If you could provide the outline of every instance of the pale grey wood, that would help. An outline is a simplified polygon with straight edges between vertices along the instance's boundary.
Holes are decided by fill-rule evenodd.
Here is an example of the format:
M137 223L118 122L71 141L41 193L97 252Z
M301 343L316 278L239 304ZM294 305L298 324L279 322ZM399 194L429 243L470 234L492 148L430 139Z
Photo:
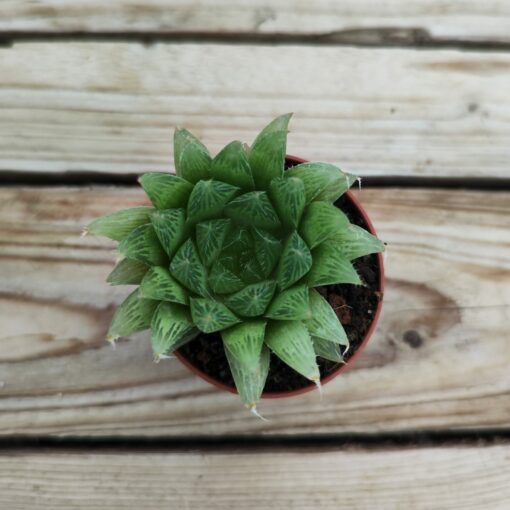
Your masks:
M0 50L0 171L67 172L94 171L112 173L141 173L148 170L172 170L172 132L176 125L185 126L201 137L214 154L234 138L251 142L262 127L278 114L294 111L287 152L309 159L329 161L359 175L441 177L509 177L510 143L510 54L500 53L303 46L278 46L191 44L159 44L151 46L123 43L53 43L23 43Z
M507 2L500 0L488 0L481 2L474 0L385 0L381 1L367 0L314 0L313 4L306 0L199 0L121 0L106 2L99 0L45 0L37 3L27 0L3 0L0 4L0 31L68 32L73 31L94 33L104 31L127 32L162 32L177 33L318 34L391 28L401 29L400 36L405 42L405 29L418 29L431 37L479 40L509 41L510 27L510 8ZM377 34L371 36L377 42Z
M159 451L134 453L130 451L111 452L104 454L97 452L30 452L4 454L0 458L0 506L10 510L72 510L97 508L158 510L162 508L227 510L280 509L355 510L481 510L507 510L510 496L510 445L498 445L489 447L471 446L462 447L390 449L374 450L352 449L295 450L281 451L256 450L172 452Z
M387 244L387 290L381 323L369 347L352 369L324 387L323 402L316 392L286 400L265 400L259 405L268 422L255 419L244 409L236 396L219 391L192 375L176 359L154 364L147 333L120 342L114 352L103 340L114 308L130 290L110 287L104 282L116 259L112 243L92 237L78 238L83 225L102 213L145 203L144 195L137 189L93 188L3 188L0 194L0 435L78 435L219 436L224 435L373 433L417 430L490 429L506 428L510 420L508 397L510 389L508 321L510 317L510 193L398 189L364 189L359 195Z

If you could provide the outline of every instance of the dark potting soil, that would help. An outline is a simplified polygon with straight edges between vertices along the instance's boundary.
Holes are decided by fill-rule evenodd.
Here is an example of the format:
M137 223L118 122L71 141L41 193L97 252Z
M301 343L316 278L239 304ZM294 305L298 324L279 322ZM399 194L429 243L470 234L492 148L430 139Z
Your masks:
M373 321L378 304L382 297L378 290L379 270L378 258L375 254L355 259L354 265L365 285L334 284L317 288L333 307L349 338L350 348L345 357L346 362L353 356L363 340ZM235 386L225 354L220 333L201 334L179 350L191 363L214 379L234 388ZM270 368L264 391L266 393L289 391L310 386L311 382L296 372L271 353ZM349 217L351 223L368 228L351 201L344 195L334 203ZM339 368L339 363L317 358L322 379Z

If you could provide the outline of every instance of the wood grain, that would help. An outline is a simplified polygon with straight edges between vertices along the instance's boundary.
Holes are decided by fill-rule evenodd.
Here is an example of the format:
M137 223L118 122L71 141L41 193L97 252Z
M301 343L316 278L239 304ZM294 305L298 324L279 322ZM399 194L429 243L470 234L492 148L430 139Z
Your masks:
M400 29L400 37L405 40L404 29L418 29L431 37L454 38L477 40L499 40L510 41L510 8L507 3L496 0L487 0L481 3L474 0L409 0L404 3L400 0L386 0L375 2L368 0L344 0L337 2L326 0L315 0L312 4L303 0L281 0L277 2L266 0L224 0L212 2L208 0L119 0L112 3L95 0L47 0L35 3L27 0L4 0L0 5L0 31L59 32L96 32L107 31L132 33L143 32L187 33L310 34L328 34L332 32L366 31L373 28L385 28Z
M75 43L24 43L0 50L0 171L71 172L142 173L149 170L172 169L172 131L176 125L185 125L203 139L214 153L236 137L251 143L258 131L275 115L294 110L288 152L309 159L331 161L358 175L442 177L507 177L510 157L510 54L449 51L423 51L392 49L360 49L341 47L197 44Z
M176 359L154 364L146 333L120 342L115 351L103 341L114 307L130 290L109 287L103 282L116 258L110 242L95 238L78 238L82 226L97 215L146 202L137 188L118 189L98 187L94 188L0 188L0 427L0 435L88 435L213 436L261 434L307 434L480 428L495 429L507 427L510 420L508 401L510 389L508 321L510 317L510 192L480 192L398 189L365 189L360 195L388 246L387 267L387 290L381 323L369 347L352 369L326 386L322 404L315 392L283 401L263 401L260 408L270 421L255 420L241 405L236 396L221 392L190 374Z
M157 452L135 453L128 451L103 454L93 452L65 453L40 452L4 455L0 457L0 505L11 510L35 508L42 510L107 508L113 510L128 508L154 510L163 508L227 510L271 509L364 510L454 510L507 509L510 496L510 445L498 445L489 447L459 447L392 450L324 450L204 452Z

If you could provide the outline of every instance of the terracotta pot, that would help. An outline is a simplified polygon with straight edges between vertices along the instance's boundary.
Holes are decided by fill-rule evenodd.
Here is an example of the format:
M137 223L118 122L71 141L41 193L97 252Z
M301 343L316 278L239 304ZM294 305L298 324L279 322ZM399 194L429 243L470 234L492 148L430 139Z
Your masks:
M363 340L356 350L351 356L346 364L339 365L337 369L320 380L323 385L327 383L350 368L365 348L369 341L375 329L382 310L382 298L384 290L384 267L382 254L378 252L377 256L379 273L378 276L378 290L381 294L381 298L378 303L372 322ZM188 358L180 352L176 350L175 355L182 363L198 376L206 381L223 390L233 393L238 393L234 388L219 381L213 378L190 362ZM282 392L264 392L261 397L266 399L288 397L302 394L316 389L316 385L312 382L307 386L293 390ZM375 229L367 213L359 201L352 192L348 191L345 195L358 212L366 224L370 233L376 235ZM286 160L288 165L292 166L306 162L306 160L293 156L287 155Z

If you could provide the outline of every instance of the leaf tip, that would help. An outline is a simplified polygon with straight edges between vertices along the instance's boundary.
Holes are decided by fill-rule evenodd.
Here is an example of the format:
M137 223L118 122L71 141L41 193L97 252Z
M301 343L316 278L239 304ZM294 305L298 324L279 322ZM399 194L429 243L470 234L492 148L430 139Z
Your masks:
M106 342L108 342L115 351L116 348L116 340L120 337L117 335L112 335L108 334L106 338Z
M257 409L255 402L248 406L251 413L251 414L260 419L263 421L268 422L269 420L262 416Z
M321 383L320 377L316 377L312 378L312 380L315 384L319 393L319 397L321 402L322 402L323 398L322 384Z
M154 363L158 364L160 361L164 360L171 359L175 358L175 356L167 355L163 353L155 353L154 356Z

